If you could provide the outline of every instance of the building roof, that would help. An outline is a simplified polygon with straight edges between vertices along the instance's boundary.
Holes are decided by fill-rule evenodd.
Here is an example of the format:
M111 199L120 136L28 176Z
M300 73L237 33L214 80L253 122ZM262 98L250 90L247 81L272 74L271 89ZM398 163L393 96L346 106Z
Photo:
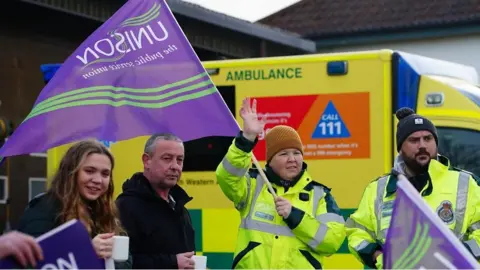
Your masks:
M429 1L419 0L400 0L396 1L386 0L359 0L355 1L349 0L303 0L259 21L261 23L298 33L305 38L316 39L324 37L332 37L355 34L364 34L376 32L404 31L411 29L424 29L445 26L450 26L480 23L480 0L433 0Z
M210 10L198 5L180 0L167 0L167 3L174 14L178 14L206 22L210 24L229 29L262 39L266 39L275 43L281 44L307 52L316 52L316 46L314 42L303 38L296 33L290 32L275 27L264 25L260 23L254 23L233 17L214 11Z
M167 4L175 15L179 14L188 17L214 25L228 29L264 40L270 41L277 44L280 44L306 52L311 53L316 52L316 46L313 41L302 38L299 34L275 27L254 23L236 18L214 11L210 10L198 5L180 0L166 0ZM66 5L60 4L65 0L20 0L23 2L34 4L50 8L64 12L103 22L109 18L113 13L117 9L127 1L125 0L99 1L101 5L109 7L108 9L112 9L112 14L102 13L97 16L88 15L84 10L80 10L72 4L81 0L68 0Z

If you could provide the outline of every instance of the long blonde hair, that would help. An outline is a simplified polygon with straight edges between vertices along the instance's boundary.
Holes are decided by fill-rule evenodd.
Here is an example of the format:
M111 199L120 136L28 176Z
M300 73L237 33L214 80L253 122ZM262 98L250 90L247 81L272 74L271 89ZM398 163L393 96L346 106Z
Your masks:
M114 183L112 174L114 166L114 157L104 145L94 140L85 140L77 143L70 147L62 159L58 169L52 181L51 189L48 191L52 194L60 201L62 206L58 218L63 223L73 219L77 219L83 223L92 237L94 232L95 234L115 232L115 234L126 234L120 223L118 216L118 211L113 199ZM93 211L96 218L95 222L90 214L89 207L86 201L82 198L78 188L77 177L82 165L90 154L99 154L107 156L111 162L110 181L106 192L95 201L93 207Z

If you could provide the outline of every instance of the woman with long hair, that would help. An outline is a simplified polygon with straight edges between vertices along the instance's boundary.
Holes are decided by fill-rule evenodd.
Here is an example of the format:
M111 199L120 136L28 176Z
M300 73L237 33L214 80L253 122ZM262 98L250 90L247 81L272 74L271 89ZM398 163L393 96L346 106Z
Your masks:
M114 165L114 158L108 149L101 143L91 140L86 140L74 144L65 154L53 179L49 190L31 200L19 223L18 230L27 234L37 237L72 219L76 219L83 223L92 238L92 243L97 254L101 258L108 258L112 256L113 240L113 235L127 235L120 224L113 196L114 190L114 183L112 176ZM131 268L131 256L126 262L115 264L115 268Z

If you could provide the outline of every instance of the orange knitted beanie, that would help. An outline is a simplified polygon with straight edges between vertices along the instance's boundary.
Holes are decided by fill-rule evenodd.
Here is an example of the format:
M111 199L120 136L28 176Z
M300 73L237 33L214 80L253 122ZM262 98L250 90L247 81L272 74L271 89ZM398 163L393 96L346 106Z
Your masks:
M269 162L273 156L281 150L289 148L293 148L297 149L303 153L303 145L301 139L299 135L295 129L289 126L282 125L278 125L268 131L265 137L266 149L266 154L267 162Z

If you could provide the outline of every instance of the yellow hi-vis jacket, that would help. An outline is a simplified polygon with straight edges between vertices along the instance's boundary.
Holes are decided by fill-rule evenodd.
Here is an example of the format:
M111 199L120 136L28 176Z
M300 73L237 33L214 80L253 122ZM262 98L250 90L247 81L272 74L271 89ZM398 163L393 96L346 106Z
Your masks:
M451 166L447 158L439 155L437 160L431 160L428 170L429 178L428 182L420 193L425 201L453 232L457 237L478 260L480 256L480 188L471 174L457 169ZM376 268L372 256L376 250L380 250L385 242L387 229L389 228L395 195L398 173L404 173L404 163L398 156L391 173L372 182L366 187L358 208L347 220L346 225L349 251L368 267Z
M345 222L328 188L312 180L306 170L296 184L285 191L284 187L269 179L278 196L288 199L292 205L292 212L286 220L277 213L274 200L258 171L250 170L252 156L251 152L254 144L243 137L241 133L235 138L226 155L216 171L218 183L225 195L233 202L241 217L236 249L232 268L242 269L246 268L267 269L274 268L321 269L324 257L336 253L345 239Z

